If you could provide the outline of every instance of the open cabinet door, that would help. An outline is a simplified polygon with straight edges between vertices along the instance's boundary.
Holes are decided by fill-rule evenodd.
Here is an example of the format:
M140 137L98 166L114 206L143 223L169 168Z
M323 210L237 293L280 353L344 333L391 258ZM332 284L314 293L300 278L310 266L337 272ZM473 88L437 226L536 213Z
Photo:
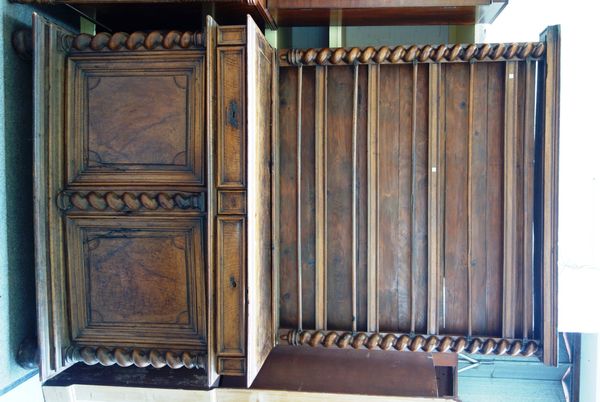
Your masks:
M63 97L65 63L67 56L64 46L64 39L73 33L33 13L34 74L34 218L38 341L40 352L40 376L43 381L57 374L69 366L62 360L61 351L69 345L69 338L67 326L67 312L64 298L66 285L62 279L65 274L65 263L60 240L64 234L60 212L55 206L54 197L50 196L60 191L62 184L62 160L64 121Z
M247 32L247 99L248 111L247 115L248 129L248 277L247 286L248 294L247 327L248 333L247 342L247 386L251 385L275 343L275 335L273 320L275 307L273 287L274 283L271 256L271 168L271 136L273 116L272 112L274 52L253 20L248 15Z

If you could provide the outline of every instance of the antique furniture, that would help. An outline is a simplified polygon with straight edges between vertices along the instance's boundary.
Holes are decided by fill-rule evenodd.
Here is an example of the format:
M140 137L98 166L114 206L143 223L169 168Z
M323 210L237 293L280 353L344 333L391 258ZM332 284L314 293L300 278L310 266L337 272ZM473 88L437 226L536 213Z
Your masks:
M538 43L430 45L351 49L272 49L249 15L246 25L219 25L209 16L202 31L147 31L83 34L69 31L36 15L34 19L35 153L35 218L41 379L49 379L77 362L125 367L200 370L202 387L218 385L219 376L241 377L244 386L250 386L276 343L317 356L329 348L438 353L454 352L539 356L547 364L556 364L556 243L559 55L559 28L549 27Z

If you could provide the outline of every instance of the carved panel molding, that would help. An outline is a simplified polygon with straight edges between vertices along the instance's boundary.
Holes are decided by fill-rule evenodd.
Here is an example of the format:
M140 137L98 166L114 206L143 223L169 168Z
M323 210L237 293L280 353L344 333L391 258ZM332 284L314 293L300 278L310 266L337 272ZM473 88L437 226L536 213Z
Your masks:
M326 347L351 348L358 349L363 348L372 349L405 351L444 352L479 354L490 355L488 354L519 356L529 357L542 350L536 341L527 341L516 339L503 339L479 337L446 336L382 333L366 333L362 332L356 333L334 331L306 330L280 330L280 339L286 343L295 346Z
M199 48L203 47L201 32L190 32L170 31L165 33L160 31L152 31L150 32L134 32L130 34L123 32L119 32L112 34L105 32L97 33L96 35L80 34L74 37L72 43L72 51L126 51L149 50L167 50Z
M201 212L205 211L205 197L204 193L159 192L158 193L129 191L125 192L102 192L94 191L82 192L62 191L57 198L57 205L62 211L75 210L87 210L106 211L125 212L155 210L196 210Z
M174 369L182 368L199 369L206 369L205 358L202 354L195 352L187 352L161 351L154 349L126 348L85 347L69 347L65 353L65 360L69 363L83 362L89 365L100 364L104 366L108 366L116 364L122 367L136 366L141 368L151 366L155 368L160 368L167 367Z
M306 49L294 49L280 50L279 55L282 65L342 65L365 64L395 64L421 62L467 62L517 60L525 60L529 58L538 59L544 55L546 45L542 42L532 42L534 43L490 44L471 44L467 45L459 44L449 45L401 46L393 47L383 46L378 49L371 47L361 49L356 47L349 49L340 48Z

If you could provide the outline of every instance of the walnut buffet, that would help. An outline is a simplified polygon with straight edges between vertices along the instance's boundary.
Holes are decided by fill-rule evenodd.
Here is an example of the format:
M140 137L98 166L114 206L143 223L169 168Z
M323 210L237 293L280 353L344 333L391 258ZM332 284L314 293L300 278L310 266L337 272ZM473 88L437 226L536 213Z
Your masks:
M200 370L211 387L222 376L239 376L249 387L274 347L371 349L425 353L458 352L537 356L550 365L557 364L556 263L559 43L559 27L549 27L537 43L405 46L357 49L272 49L250 16L246 25L219 26L210 16L197 32L153 31L89 35L74 33L34 15L36 269L42 379L49 379L75 363Z

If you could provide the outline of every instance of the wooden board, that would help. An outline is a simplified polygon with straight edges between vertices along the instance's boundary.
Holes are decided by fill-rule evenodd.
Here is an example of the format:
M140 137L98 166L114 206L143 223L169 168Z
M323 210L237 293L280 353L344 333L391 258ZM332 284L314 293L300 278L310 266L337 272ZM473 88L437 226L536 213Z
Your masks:
M65 284L62 279L65 274L65 261L61 251L61 239L63 235L62 219L49 194L59 193L62 185L64 145L62 141L64 129L64 106L62 98L62 89L65 85L64 67L66 56L61 46L61 38L72 33L59 26L48 21L37 14L33 14L34 64L34 214L37 314L38 326L38 342L40 350L40 374L42 381L51 377L66 368L61 351L69 345L68 323L65 296Z
M248 264L247 301L248 305L247 320L248 335L247 340L248 349L247 362L247 385L250 386L275 343L273 319L273 279L271 253L271 145L272 105L272 81L274 52L250 16L248 16L247 29L247 74L248 90L247 94L248 116Z

